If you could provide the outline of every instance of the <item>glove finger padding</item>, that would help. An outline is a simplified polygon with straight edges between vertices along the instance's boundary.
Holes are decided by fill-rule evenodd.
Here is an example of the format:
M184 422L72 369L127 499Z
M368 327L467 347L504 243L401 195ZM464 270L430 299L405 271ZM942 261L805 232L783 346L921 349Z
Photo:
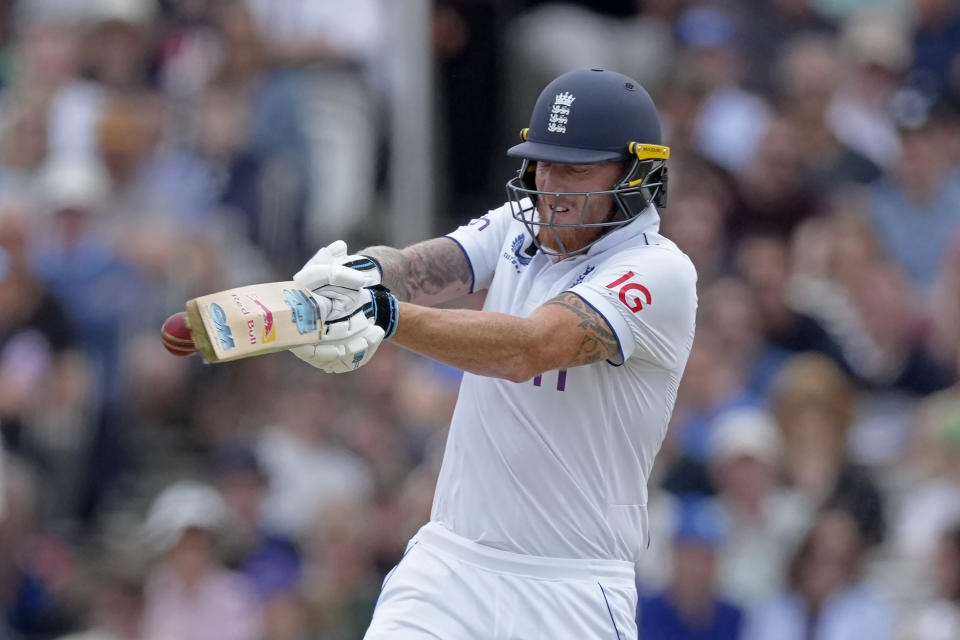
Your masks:
M345 347L341 345L325 344L310 344L291 348L288 350L297 357L312 366L323 369L345 355Z
M315 264L323 264L340 263L340 258L347 256L347 244L342 240L338 240L318 250L308 261L304 266Z
M327 322L324 326L322 335L322 339L325 343L344 340L349 340L350 338L363 332L370 326L374 325L373 319L366 316L362 309L360 309L348 316L333 319ZM369 296L367 293L367 299L369 303Z
M369 327L362 333L346 341L346 354L324 370L331 373L342 373L355 370L366 364L373 356L384 339L384 331L379 327L374 325Z
M295 356L315 367L329 373L342 373L355 370L364 365L371 359L384 338L383 329L374 325L370 325L360 333L344 340L297 347L289 349Z
M363 283L355 287L374 285L380 283L382 275L382 269L378 261L371 257L359 255L348 255L346 243L339 240L318 250L310 260L294 275L293 279L307 286L314 278L314 273L310 268L318 266L341 266L363 275ZM319 282L315 285L307 288L312 288L323 284Z
M316 293L321 289L328 287L348 289L355 291L362 289L369 278L364 272L358 271L346 266L337 264L309 264L295 274L293 279L306 288Z

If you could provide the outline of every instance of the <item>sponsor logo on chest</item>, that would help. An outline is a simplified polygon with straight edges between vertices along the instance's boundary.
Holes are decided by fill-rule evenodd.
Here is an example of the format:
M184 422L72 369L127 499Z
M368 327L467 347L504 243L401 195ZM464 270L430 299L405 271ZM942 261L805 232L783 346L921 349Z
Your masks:
M587 276L595 270L595 265L589 265L581 272L579 276L572 281L568 288L571 288L583 282Z

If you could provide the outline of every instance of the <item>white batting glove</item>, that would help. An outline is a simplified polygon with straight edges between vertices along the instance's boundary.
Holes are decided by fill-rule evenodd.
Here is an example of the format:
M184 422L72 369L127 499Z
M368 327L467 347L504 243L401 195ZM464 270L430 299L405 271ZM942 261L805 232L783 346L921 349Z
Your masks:
M338 240L317 251L292 278L298 281L306 277L304 272L309 267L316 265L338 265L345 266L361 273L365 276L365 286L380 284L382 276L382 269L379 262L375 259L367 256L353 254L348 255L346 242Z
M345 266L333 263L325 264L308 264L293 277L295 281L313 294L321 308L328 311L323 317L324 323L353 315L365 304L370 302L369 292L364 289L367 278L364 274ZM336 339L348 337L340 334Z
M381 270L378 261L364 256L348 255L345 242L338 241L319 250L294 276L294 280L311 292L321 311L322 329L317 343L290 349L297 357L326 372L339 373L355 370L369 361L384 338L392 337L396 330L398 321L397 299L380 283Z
M351 316L364 314L384 329L389 339L395 330L397 301L388 290L380 284L366 285L367 277L364 273L340 264L308 264L295 275L294 279L302 286L311 292L321 308L327 311L323 316L324 323L330 329L325 329L321 337L326 339L328 331L337 335L329 335L330 340L343 339L355 334ZM339 321L350 318L346 328L335 326Z
M366 329L354 336L345 340L325 341L315 344L291 348L290 351L297 357L311 365L328 373L343 373L355 370L366 364L372 357L385 337L383 329L375 325L368 325Z

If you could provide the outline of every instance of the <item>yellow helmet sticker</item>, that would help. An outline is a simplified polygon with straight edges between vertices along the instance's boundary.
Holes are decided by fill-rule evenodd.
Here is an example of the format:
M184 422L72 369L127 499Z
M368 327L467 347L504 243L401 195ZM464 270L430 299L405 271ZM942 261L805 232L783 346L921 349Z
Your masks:
M647 144L634 142L630 142L628 146L628 153L635 156L640 160L655 159L669 159L670 155L670 148L662 145Z

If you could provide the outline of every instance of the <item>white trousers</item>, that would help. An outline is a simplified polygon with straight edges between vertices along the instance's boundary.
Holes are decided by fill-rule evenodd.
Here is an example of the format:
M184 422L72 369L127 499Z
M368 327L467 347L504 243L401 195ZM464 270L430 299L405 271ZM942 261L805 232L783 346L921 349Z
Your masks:
M637 598L633 563L610 560L582 560L535 557L502 551L471 542L434 523L428 523L411 539L404 557L386 577L365 640L409 640L430 638L448 640L555 640L568 638L572 640L637 640L635 618Z

